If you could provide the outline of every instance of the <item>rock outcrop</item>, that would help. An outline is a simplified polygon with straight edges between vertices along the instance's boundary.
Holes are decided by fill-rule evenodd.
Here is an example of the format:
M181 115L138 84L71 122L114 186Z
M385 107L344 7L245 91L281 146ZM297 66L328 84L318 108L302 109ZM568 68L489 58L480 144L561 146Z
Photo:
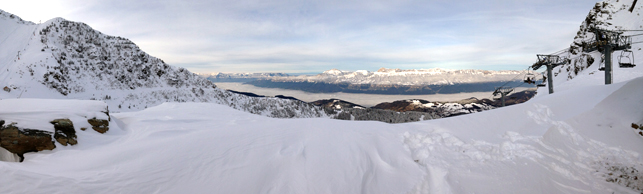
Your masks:
M399 112L388 110L375 109L367 108L343 108L339 110L333 110L338 112L331 118L342 120L374 121L379 121L389 123L400 123L413 122L425 120L429 120L439 118L438 116L432 113L418 112L408 111L410 112Z
M55 132L54 135L54 139L64 146L71 145L76 145L77 143L77 138L75 130L72 122L68 119L56 119L50 122L54 125Z
M109 122L108 120L98 119L94 117L95 118L89 119L88 120L89 124L91 125L94 130L102 134L102 133L106 133L109 129Z
M0 146L10 152L17 154L20 158L21 163L24 159L24 153L32 152L36 152L46 150L52 150L56 147L54 142L52 138L52 133L50 132L32 129L20 129L16 127L14 123L4 126L5 122L2 120L0 120Z

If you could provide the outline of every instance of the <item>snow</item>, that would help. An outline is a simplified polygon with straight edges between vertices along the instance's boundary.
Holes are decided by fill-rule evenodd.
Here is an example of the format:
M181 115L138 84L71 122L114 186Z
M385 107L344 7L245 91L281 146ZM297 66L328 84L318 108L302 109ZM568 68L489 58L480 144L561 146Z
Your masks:
M216 87L213 83L184 69L167 65L161 60L142 51L132 42L124 38L106 35L93 29L88 25L59 18L52 19L41 24L22 21L18 17L11 18L10 14L0 10L0 49L0 88L8 87L10 91L0 91L0 99L23 98L100 100L108 104L111 112L135 111L158 105L164 102L209 102L223 104L252 113L281 118L308 117L328 117L323 110L301 102L272 98L257 99L225 91Z
M12 153L1 147L0 148L0 161L11 162L19 162L20 160L19 156L16 154Z
M98 143L79 137L79 145L67 149L26 155L27 160L23 163L12 163L0 162L0 182L7 183L0 187L0 193L27 191L41 192L66 190L72 193L150 193L160 191L164 193L200 193L216 191L226 193L402 193L420 180L423 173L410 158L409 152L401 145L401 135L393 130L376 130L388 124L377 122L331 122L327 119L300 119L294 120L274 119L237 111L226 106L209 103L166 103L138 112L113 114L113 118L126 133L116 136L106 137L92 136L96 139L106 138L111 141ZM42 179L41 184L29 183L34 174Z
M276 119L238 111L227 106L210 103L166 103L140 111L113 114L109 132L103 135L88 130L79 132L78 145L58 148L52 151L26 154L24 163L0 162L0 182L7 183L0 187L0 193L20 192L39 193L64 190L74 193L175 193L179 192L204 193L215 191L225 193L491 193L635 193L640 191L625 187L627 179L618 183L606 182L615 169L643 169L643 139L628 125L643 119L643 77L606 86L600 85L579 87L536 98L523 104L457 117L394 125L377 122L362 122L322 119ZM75 110L94 110L95 101L74 101L77 105L87 103ZM13 104L36 103L34 99L15 100ZM42 105L43 110L53 110ZM61 111L71 114L74 110Z
M643 138L630 124L643 121L643 69L638 66L632 69L616 69L615 84L605 85L600 81L604 74L596 72L597 65L593 65L568 80L567 71L555 78L555 94L549 94L541 89L535 98L522 104L461 116L403 124L390 124L368 121L346 121L323 118L279 119L243 112L226 105L203 102L168 102L136 112L113 113L109 131L103 135L91 130L77 131L78 144L73 146L58 146L54 150L26 154L24 163L0 162L0 193L168 193L639 193L643 192ZM48 119L60 116L83 118L100 115L105 106L103 102L84 100L4 99L0 101L0 118L24 123L29 127L44 127ZM11 160L11 155L0 149L0 160ZM290 104L278 104L274 107L283 108ZM226 96L231 102L236 96Z
M4 120L6 124L17 123L15 126L22 128L38 129L44 131L55 132L53 126L50 122L56 119L70 119L78 131L81 128L91 128L91 125L86 120L94 118L108 120L107 111L107 104L100 101L74 100L46 99L4 99L0 101L0 120Z

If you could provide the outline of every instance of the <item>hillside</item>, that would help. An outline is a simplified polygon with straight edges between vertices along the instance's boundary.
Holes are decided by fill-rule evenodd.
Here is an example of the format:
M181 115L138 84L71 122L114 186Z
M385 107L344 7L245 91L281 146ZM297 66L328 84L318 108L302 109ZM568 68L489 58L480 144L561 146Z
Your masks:
M132 42L124 38L106 35L93 29L85 24L58 18L39 24L24 21L17 16L0 10L0 41L0 70L0 88L7 88L0 92L0 99L15 98L41 98L98 100L107 102L111 112L133 111L140 110L166 102L212 102L226 105L252 113L284 118L301 117L327 117L322 109L302 102L275 98L252 98L219 89L209 81L183 68L174 67L155 57L148 55Z

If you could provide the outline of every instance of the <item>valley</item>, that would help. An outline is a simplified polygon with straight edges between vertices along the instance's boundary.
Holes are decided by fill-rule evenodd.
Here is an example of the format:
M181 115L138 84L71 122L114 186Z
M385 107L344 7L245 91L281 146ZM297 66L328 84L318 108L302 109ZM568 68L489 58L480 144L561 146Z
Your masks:
M300 100L308 102L324 99L339 99L357 104L366 107L371 107L384 102L391 102L400 100L417 99L421 99L429 101L442 101L440 102L457 101L470 98L484 99L482 98L493 98L492 92L470 92L466 93L444 94L411 95L395 95L373 94L361 94L337 92L338 93L312 93L296 90L273 88L264 88L238 82L215 82L215 85L223 89L244 92L248 92L265 96L272 96L281 95L294 97ZM527 90L530 88L517 88L516 92Z

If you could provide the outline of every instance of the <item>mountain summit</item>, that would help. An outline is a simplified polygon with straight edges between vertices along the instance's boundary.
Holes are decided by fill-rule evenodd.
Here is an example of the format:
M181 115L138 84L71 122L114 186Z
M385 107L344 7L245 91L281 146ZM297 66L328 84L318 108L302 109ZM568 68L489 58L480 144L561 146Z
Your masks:
M139 110L166 102L214 102L250 112L275 117L322 117L326 116L322 109L302 102L273 98L252 98L218 89L213 83L185 69L166 64L163 60L149 55L129 40L121 37L106 35L83 23L69 21L61 18L56 18L40 24L25 21L14 15L0 10L0 49L0 85L5 90L0 92L0 98L43 98L100 100L107 102L111 111L117 112Z

